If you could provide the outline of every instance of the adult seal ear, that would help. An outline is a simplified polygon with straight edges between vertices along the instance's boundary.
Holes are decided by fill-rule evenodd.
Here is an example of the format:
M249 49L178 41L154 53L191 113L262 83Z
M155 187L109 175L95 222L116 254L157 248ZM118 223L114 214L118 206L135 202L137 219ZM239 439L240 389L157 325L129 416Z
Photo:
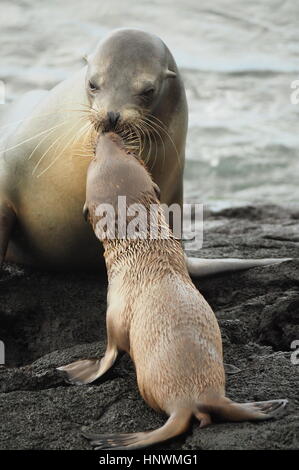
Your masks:
M160 199L162 203L183 205L183 175L188 115L184 85L172 54L162 40L155 35L134 29L122 29L113 32L100 43L88 58L86 66L50 91L27 94L23 99L12 106L2 119L5 129L0 130L0 256L8 261L58 270L99 270L97 242L91 229L83 220L82 211L85 195L86 171L93 153L96 135L103 130L113 130L122 137L128 149L134 151L145 163L161 192ZM201 260L193 260L190 266L192 274L197 275L204 273ZM239 261L225 266L231 269L242 269L249 266ZM219 269L219 261L213 260L213 274Z

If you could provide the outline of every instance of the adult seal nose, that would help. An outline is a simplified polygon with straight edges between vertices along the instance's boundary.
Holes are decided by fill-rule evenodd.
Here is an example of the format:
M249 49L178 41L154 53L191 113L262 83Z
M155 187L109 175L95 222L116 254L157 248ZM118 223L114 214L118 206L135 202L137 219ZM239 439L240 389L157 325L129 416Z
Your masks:
M108 114L107 112L109 126L111 130L115 129L115 128L120 117L120 113L118 112L109 111Z

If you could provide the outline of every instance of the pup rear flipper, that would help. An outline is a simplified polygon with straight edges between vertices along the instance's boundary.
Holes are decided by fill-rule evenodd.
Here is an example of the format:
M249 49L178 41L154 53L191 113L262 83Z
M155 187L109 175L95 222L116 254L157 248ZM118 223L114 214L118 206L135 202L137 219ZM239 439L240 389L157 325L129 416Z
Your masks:
M275 400L246 403L237 403L229 401L225 404L222 405L208 406L203 405L198 407L199 411L206 412L216 415L227 421L243 421L266 420L279 416L288 403L288 401L284 399Z
M183 410L179 410L168 418L167 422L162 427L152 431L124 434L101 434L82 432L82 435L87 439L91 441L91 445L97 450L104 449L125 450L138 449L150 446L158 442L162 442L185 432L189 425L192 414L190 410L185 409Z
M259 402L245 403L240 405L245 412L249 412L249 419L258 420L265 420L279 417L279 416L286 406L289 400L283 399L279 399L275 400L263 401ZM250 417L252 414L252 418Z

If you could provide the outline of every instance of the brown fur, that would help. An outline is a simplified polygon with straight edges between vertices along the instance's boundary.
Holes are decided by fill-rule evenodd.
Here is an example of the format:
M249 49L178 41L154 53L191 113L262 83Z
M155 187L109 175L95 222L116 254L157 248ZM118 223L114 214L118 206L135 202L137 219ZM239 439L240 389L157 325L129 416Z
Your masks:
M160 207L155 222L160 229L167 227L170 238L152 240L148 235L145 239L103 240L104 252L109 279L107 320L107 330L108 342L106 354L102 360L92 360L78 361L62 368L67 373L70 380L76 383L89 383L102 375L112 366L120 349L126 351L135 363L138 385L142 397L155 410L164 412L170 416L165 425L158 430L133 434L108 435L86 434L96 448L118 448L133 449L147 446L170 438L185 431L193 414L201 423L201 428L211 423L214 415L233 421L267 419L279 409L285 406L285 401L279 400L267 402L243 404L234 403L225 397L225 376L223 362L221 334L215 315L209 305L192 283L186 267L184 254L180 244L172 235ZM101 202L114 202L115 195L123 195L118 183L121 174L130 201L142 202L148 211L151 203L158 203L151 178L147 172L132 155L128 155L119 143L119 139L108 135L100 138L97 154L101 154L101 162L92 165L88 173L87 184L87 205L89 212L89 219L95 230L98 219L95 214L95 206ZM102 195L98 190L108 178L115 193ZM135 171L140 184L138 189L130 182Z

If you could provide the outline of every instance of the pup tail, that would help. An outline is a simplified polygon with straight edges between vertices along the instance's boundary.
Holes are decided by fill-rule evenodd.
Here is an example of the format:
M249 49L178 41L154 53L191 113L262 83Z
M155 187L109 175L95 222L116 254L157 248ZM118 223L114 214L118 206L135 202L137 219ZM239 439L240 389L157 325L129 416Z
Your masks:
M82 435L87 439L91 441L91 445L97 450L104 449L112 449L123 450L138 449L150 446L159 442L165 441L169 439L185 432L189 425L192 414L192 410L188 409L181 409L172 414L164 425L156 430L145 432L122 434L102 434L82 432Z
M266 420L278 417L286 406L288 402L286 399L281 399L247 403L236 403L224 398L223 400L223 404L207 405L203 404L198 406L198 413L194 414L201 422L201 427L203 427L211 422L211 416L215 416L227 421L245 421Z

